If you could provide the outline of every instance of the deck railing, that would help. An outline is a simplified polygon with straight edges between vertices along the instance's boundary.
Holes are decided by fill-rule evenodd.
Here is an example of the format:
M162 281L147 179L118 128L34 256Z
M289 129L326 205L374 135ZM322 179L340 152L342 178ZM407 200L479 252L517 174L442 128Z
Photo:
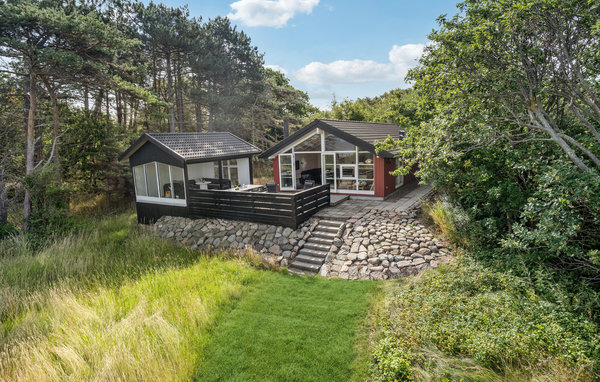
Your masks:
M295 229L301 223L305 221L322 208L330 205L330 190L329 185L322 185L295 193L270 193L241 191L189 189L189 213L191 217L212 217L236 220L243 220L261 223L286 226Z

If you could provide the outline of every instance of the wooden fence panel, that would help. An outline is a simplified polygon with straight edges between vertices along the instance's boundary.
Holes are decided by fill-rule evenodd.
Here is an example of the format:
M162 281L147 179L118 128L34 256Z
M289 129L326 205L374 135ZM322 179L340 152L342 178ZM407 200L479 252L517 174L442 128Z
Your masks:
M237 191L189 189L189 212L191 217L210 217L249 221L268 224L288 226L295 229L298 225L306 220L320 209L329 205L330 200L329 185L315 187L292 194L282 193L264 193Z

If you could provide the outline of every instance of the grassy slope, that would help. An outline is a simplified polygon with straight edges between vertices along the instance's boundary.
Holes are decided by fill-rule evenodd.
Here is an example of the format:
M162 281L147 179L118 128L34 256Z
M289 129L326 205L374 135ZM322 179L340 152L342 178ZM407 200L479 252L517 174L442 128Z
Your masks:
M261 273L240 260L226 260L203 255L152 237L136 229L132 214L106 219L95 225L92 231L61 240L39 253L30 253L22 242L3 243L0 267L0 380L37 380L160 380L189 379L196 368L200 355L198 351L208 339L208 330L225 310L251 285L261 280Z
M356 348L358 328L376 284L306 279L258 270L246 261L210 256L179 247L138 230L132 214L124 214L91 223L89 230L53 243L41 252L31 252L23 240L0 242L0 380L189 380L206 357L207 372L217 372L211 364L229 350L237 354L222 371L239 372L239 378L270 374L303 380L318 379L323 375L331 375L333 380L344 380L362 370L356 364L357 348L364 366L367 352L366 345ZM245 359L239 349L248 349ZM228 349L217 344L235 346ZM230 310L239 303L239 309Z
M219 325L206 351L206 360L196 378L202 381L324 381L347 381L363 371L360 364L355 363L360 347L357 329L362 323L376 285L370 282L352 282L341 280L308 279L271 273L267 275L256 292L244 299Z

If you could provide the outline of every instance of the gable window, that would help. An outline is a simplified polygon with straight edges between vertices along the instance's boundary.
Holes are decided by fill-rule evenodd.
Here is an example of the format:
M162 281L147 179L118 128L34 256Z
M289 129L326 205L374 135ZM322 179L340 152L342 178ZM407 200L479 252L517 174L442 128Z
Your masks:
M156 162L153 162L133 167L133 175L137 201L160 204L186 205L183 168Z
M335 135L329 133L325 133L325 151L355 151L355 145Z
M314 134L314 135L302 142L293 147L294 152L321 152L321 134Z

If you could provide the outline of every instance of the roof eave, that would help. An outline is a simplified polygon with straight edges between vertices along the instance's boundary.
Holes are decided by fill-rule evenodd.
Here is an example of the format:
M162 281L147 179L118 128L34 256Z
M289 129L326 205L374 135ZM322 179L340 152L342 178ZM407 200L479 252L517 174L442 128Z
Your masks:
M143 146L145 143L150 142L154 144L162 151L174 157L183 163L185 163L185 158L184 158L176 152L170 149L170 148L148 134L144 133L132 146L119 156L118 160L121 161L127 159Z

